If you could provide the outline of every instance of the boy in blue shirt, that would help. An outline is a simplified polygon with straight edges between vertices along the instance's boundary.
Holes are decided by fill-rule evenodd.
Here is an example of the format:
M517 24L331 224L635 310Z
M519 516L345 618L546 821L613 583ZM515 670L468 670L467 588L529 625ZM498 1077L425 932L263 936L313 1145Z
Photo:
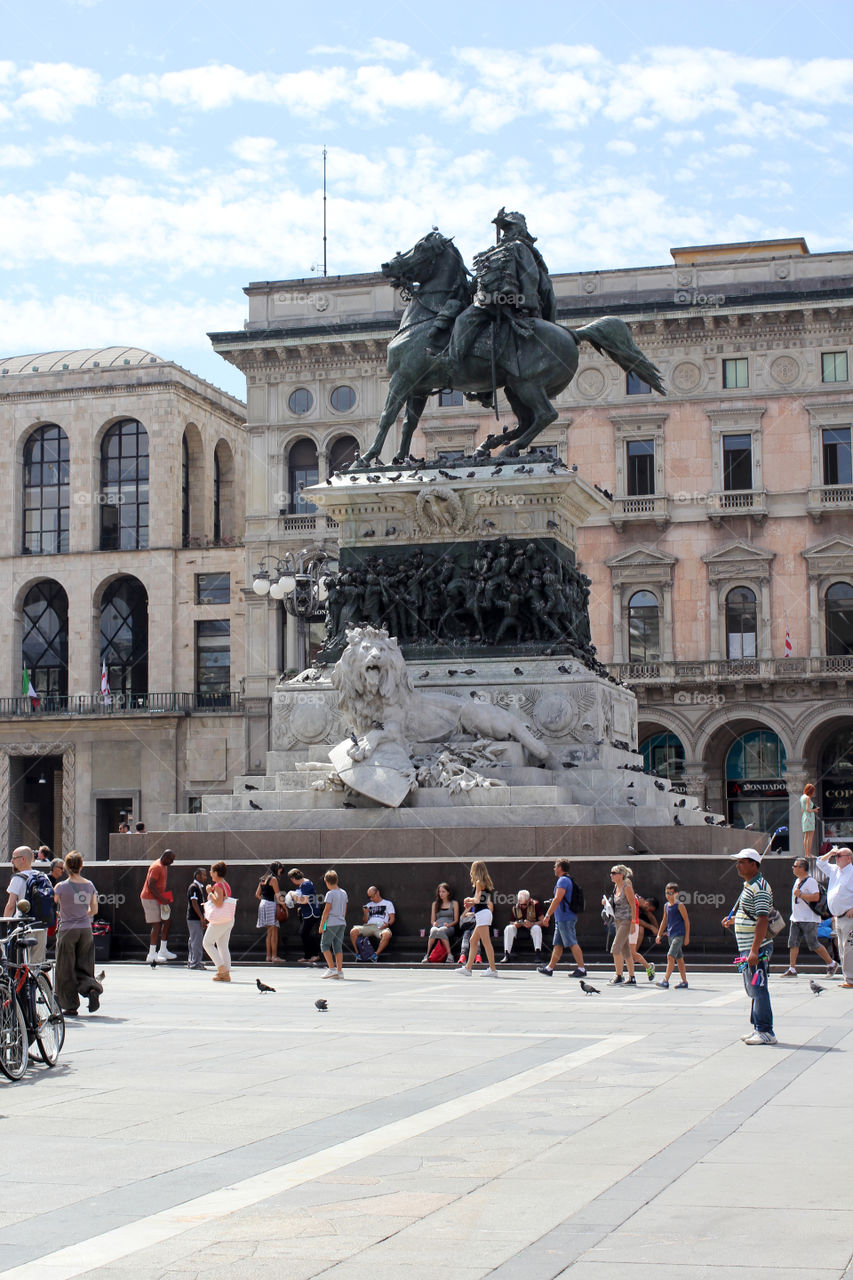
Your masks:
M677 964L681 981L676 985L676 989L686 989L688 985L685 966L682 956L682 949L689 944L690 922L685 906L679 900L679 889L677 884L670 882L665 888L666 900L665 912L655 942L660 943L665 929L669 942L665 975L656 985L667 990L675 965Z

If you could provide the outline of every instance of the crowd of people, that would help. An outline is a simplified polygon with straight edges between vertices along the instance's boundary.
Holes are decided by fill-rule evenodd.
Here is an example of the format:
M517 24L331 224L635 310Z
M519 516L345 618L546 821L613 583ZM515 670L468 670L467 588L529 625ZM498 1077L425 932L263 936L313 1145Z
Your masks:
M542 903L523 887L513 894L499 961L494 950L495 885L485 861L471 863L470 891L459 903L449 882L438 884L430 909L422 964L456 964L460 976L468 978L485 959L484 976L498 978L498 964L512 962L527 938L538 973L552 978L567 950L574 964L569 976L583 980L588 974L577 933L578 918L586 903L566 859L556 859L553 896ZM76 1016L82 997L95 1012L104 988L95 975L92 921L99 907L96 886L82 875L83 858L76 850L60 861L47 850L21 846L14 851L4 917L16 917L19 903L27 899L38 940L30 960L44 961L48 937L55 936L55 982L58 1001L67 1016ZM794 858L787 963L782 978L796 978L800 950L805 946L825 964L827 977L842 976L841 987L853 990L853 851L835 844L819 854L811 870L807 858ZM662 913L655 897L643 897L635 890L633 869L621 862L610 867L611 893L602 898L602 915L614 970L611 986L636 985L638 968L652 982L657 970L643 950L667 940L666 970L656 986L667 990L677 967L676 990L689 988L684 952L690 943L691 921L677 883L667 883ZM335 870L326 871L321 891L301 869L273 862L258 880L257 930L264 932L266 964L284 964L279 955L280 929L292 912L298 915L302 965L323 967L323 977L342 980L349 900ZM751 1030L743 1039L749 1044L776 1044L769 987L772 946L785 921L774 908L772 891L762 872L763 853L747 847L732 856L743 884L736 902L721 923L733 931L738 949L736 960L751 1002ZM237 905L222 860L196 869L186 892L187 966L195 971L214 966L213 981L230 983L232 963L229 946ZM149 866L139 899L150 931L146 961L154 966L178 959L168 946L174 897L167 883L175 855L168 848ZM396 917L394 903L372 884L362 907L362 921L348 930L357 963L377 963L392 941ZM543 960L548 926L553 926L550 957ZM827 944L837 947L837 959Z

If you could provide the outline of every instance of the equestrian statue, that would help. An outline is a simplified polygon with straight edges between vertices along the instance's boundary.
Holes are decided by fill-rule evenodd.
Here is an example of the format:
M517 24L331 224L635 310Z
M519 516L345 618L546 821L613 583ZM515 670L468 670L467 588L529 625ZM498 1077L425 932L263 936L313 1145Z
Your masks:
M518 426L488 437L475 451L484 457L501 445L503 456L517 456L559 415L552 401L571 381L577 369L579 344L585 341L629 372L633 372L661 395L666 395L658 368L634 344L627 324L615 317L605 317L573 331L556 323L556 299L549 272L521 213L501 210L493 221L498 230L497 244L475 256L472 276L453 242L435 228L408 251L381 265L382 274L409 299L400 324L386 351L390 386L375 439L359 465L375 463L380 457L389 430L405 410L400 449L393 463L406 462L411 441L430 394L453 387L496 412L497 391L503 389Z

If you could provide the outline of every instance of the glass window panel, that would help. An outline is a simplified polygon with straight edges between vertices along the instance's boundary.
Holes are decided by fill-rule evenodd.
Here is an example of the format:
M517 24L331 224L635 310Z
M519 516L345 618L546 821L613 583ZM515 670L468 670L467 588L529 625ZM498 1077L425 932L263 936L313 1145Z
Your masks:
M823 383L844 382L848 381L848 359L847 352L830 352L822 354L822 379Z
M853 481L853 465L851 465L851 430L848 426L840 428L823 429L822 434L823 464L823 484L828 485L850 485Z
M728 389L748 387L748 358L743 358L723 359L723 386Z
M627 492L629 496L653 495L655 491L654 468L654 440L639 440L626 442L627 464Z
M725 491L752 490L752 435L725 435L723 439L723 487Z
M356 395L353 388L346 385L342 385L333 390L330 398L332 407L339 412L345 412L350 410L354 407L356 400Z
M651 394L651 387L633 371L626 373L626 394L631 395L640 395Z

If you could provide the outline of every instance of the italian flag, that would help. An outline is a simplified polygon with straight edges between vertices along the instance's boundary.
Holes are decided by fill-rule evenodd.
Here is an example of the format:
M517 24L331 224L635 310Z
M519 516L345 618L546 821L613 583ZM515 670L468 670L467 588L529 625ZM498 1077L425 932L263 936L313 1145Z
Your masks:
M24 697L29 697L31 701L31 705L32 709L37 709L40 705L40 698L32 684L28 670L25 665L23 670L22 685L22 693Z

